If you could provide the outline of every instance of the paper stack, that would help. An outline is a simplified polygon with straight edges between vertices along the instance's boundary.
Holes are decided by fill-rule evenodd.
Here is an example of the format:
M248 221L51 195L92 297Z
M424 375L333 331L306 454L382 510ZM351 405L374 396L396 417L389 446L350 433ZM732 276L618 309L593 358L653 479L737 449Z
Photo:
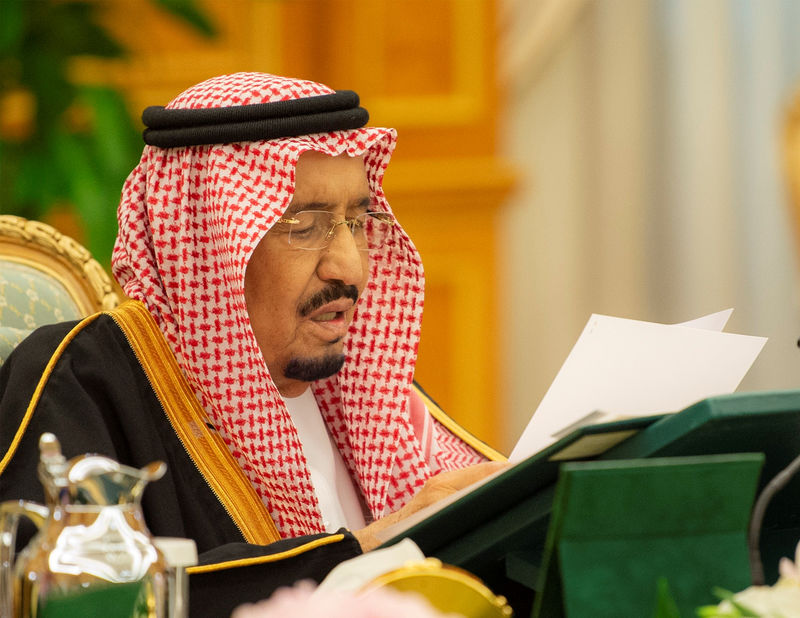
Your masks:
M729 309L689 322L667 325L593 314L510 455L510 461L518 462L540 451L581 425L678 411L702 399L735 391L766 342L766 338L721 332L733 311Z

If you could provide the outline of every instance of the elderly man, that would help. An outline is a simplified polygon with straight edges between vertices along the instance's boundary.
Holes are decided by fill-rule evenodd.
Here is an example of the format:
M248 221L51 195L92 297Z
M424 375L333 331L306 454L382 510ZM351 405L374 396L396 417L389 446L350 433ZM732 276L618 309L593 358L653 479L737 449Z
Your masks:
M44 430L56 433L68 458L91 450L137 467L158 459L168 463L167 477L146 490L143 503L147 524L155 535L193 537L202 556L192 576L192 605L201 615L221 615L240 602L262 598L277 586L303 578L321 579L335 563L376 546L376 531L494 470L496 454L460 430L414 387L413 378L423 301L423 272L418 252L392 214L380 183L396 141L393 129L365 128L366 115L353 92L335 92L321 84L255 73L241 73L212 79L186 90L165 108L149 108L145 114L147 147L123 189L112 269L131 300L116 310L75 323L43 327L19 346L0 372L0 498L43 499L35 474L38 438Z

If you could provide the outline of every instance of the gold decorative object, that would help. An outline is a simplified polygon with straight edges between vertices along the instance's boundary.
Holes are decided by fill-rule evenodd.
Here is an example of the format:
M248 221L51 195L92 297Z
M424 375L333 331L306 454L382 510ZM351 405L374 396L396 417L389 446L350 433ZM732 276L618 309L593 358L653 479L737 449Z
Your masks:
M423 561L410 562L402 567L376 577L365 587L365 591L382 587L389 587L399 591L416 593L422 596L436 609L445 613L453 613L470 618L508 618L514 615L504 596L495 595L479 578L464 570L451 565L446 565L436 558L427 558Z
M93 258L87 249L73 239L59 232L48 224L12 215L0 215L0 261L16 262L43 272L57 281L64 287L85 316L100 311L113 309L121 302L111 279L100 264Z

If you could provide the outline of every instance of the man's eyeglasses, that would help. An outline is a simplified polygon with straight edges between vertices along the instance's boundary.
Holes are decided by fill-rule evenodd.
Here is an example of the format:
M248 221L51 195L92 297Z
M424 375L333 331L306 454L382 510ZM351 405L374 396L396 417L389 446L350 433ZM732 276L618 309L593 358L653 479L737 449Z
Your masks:
M288 243L292 248L307 250L319 250L328 246L333 239L338 226L344 225L350 230L358 250L366 251L380 247L391 233L391 229L396 223L393 215L388 213L371 211L343 220L337 220L337 216L333 212L318 210L304 210L280 219L276 223L288 225L288 231L287 235Z

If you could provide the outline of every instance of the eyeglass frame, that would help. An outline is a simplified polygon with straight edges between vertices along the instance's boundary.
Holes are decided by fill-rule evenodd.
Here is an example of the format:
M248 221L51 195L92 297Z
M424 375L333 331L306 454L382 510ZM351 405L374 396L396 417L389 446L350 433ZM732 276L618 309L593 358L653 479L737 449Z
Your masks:
M291 227L287 236L287 245L292 248L305 251L319 251L328 247L334 238L337 227L343 224L347 226L351 234L355 239L354 232L354 227L360 218L372 216L393 228L397 223L396 218L390 213L383 211L373 211L369 210L353 217L346 217L340 221L334 221L329 229L323 238L324 244L319 247L303 247L291 244ZM328 210L311 209L309 210L301 210L289 216L291 218L282 217L275 222L291 225L295 225L301 223L295 217L303 213L326 213L332 218L336 215ZM364 248L359 247L359 251L370 251L369 243Z

